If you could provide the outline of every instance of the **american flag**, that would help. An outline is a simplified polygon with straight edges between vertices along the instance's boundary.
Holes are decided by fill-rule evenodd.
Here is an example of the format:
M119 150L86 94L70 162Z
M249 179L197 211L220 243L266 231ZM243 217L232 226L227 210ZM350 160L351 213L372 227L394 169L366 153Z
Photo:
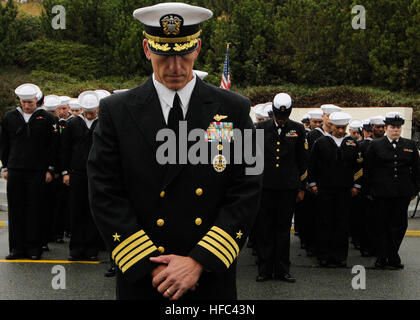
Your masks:
M229 48L229 44L227 45L226 54L222 75L222 78L220 88L227 89L225 90L230 90L231 84L229 72L229 51L228 53Z

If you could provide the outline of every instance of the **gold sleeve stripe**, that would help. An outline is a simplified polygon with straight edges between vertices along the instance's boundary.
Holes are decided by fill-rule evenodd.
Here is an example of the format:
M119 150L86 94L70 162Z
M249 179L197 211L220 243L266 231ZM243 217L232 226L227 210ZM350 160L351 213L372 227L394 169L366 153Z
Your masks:
M209 236L217 240L218 241L228 249L232 256L234 260L238 254L236 252L229 242L227 242L224 238L220 236L216 233L214 231L210 230L207 234Z
M143 252L132 259L121 268L121 271L124 273L126 271L133 265L151 253L157 250L156 246L152 245L151 247L144 251Z
M149 240L147 241L135 249L124 257L118 264L121 267L135 256L143 251L153 245L153 241Z
M358 180L362 175L363 177L363 168L359 170L354 176L354 181Z
M117 265L121 259L129 252L134 248L138 246L148 240L149 240L149 237L145 234L140 238L136 240L122 250L116 255L114 260Z
M213 239L208 236L203 237L203 241L206 241L218 250L226 257L227 257L231 265L234 259L225 247L223 247L220 243Z
M115 248L112 252L112 256L113 260L114 258L118 253L121 250L130 243L135 240L141 236L142 236L146 233L142 230L141 230L136 233L132 235L126 239Z
M226 266L228 269L230 265L228 261L225 256L222 255L219 251L214 248L209 244L202 240L197 244L203 247L208 250L221 260Z
M220 228L216 226L214 226L210 229L214 231L225 238L227 240L228 240L233 247L236 251L237 254L239 254L239 248L236 242L235 241L230 235Z
M305 172L300 178L301 181L305 180L307 178L308 174L308 173L306 170Z

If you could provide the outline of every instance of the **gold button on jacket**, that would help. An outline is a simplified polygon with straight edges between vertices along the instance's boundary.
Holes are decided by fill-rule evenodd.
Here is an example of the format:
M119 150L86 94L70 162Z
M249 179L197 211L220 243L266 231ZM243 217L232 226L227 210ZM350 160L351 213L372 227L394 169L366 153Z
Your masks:
M198 226L202 224L202 219L201 218L197 218L195 221L195 224Z
M156 223L157 223L157 226L162 227L164 224L165 223L163 219L158 219Z
M162 198L166 197L165 196L165 191L161 191L160 196Z
M160 253L164 253L165 250L164 247L160 246L159 248L158 246L158 250Z
M203 194L203 190L201 188L197 188L195 192L197 196L201 196Z

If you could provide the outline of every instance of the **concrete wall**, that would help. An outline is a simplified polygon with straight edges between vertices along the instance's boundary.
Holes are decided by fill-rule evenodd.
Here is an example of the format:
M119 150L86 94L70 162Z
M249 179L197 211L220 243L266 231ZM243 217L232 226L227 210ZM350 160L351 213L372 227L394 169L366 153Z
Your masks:
M351 108L343 108L343 112L345 112L351 115L353 119L363 120L371 117L380 115L385 116L387 112L395 111L400 112L405 120L405 124L403 125L402 132L402 137L411 139L413 114L413 109L408 107L398 107L394 108L388 107L365 107L363 108L353 107ZM303 116L303 115L317 108L293 108L290 118L295 121L300 122ZM251 108L250 116L255 122L255 116Z

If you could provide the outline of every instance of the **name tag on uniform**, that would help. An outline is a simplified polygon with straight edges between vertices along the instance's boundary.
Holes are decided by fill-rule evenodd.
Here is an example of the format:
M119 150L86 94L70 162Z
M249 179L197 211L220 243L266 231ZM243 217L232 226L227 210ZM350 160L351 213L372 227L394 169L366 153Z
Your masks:
M233 139L234 138L233 133L233 123L231 122L220 122L212 121L206 131L205 140L208 142L221 142L226 141L230 143Z
M408 149L406 148L402 150L405 152L411 152L412 154L413 150L412 149Z
M297 135L296 130L291 130L284 136L289 137L298 137L298 133Z

